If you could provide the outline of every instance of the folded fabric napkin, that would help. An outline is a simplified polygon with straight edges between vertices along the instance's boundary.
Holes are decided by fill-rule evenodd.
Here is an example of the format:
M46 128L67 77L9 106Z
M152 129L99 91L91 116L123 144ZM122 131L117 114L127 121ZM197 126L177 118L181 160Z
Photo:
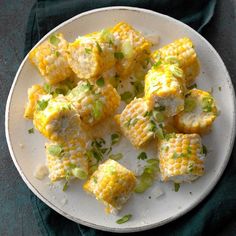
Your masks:
M111 6L133 6L152 10L169 15L186 23L200 32L203 27L209 22L214 12L216 0L199 0L191 1L191 8L188 0L132 0L102 0L98 1L94 0L61 0L57 1L49 0L38 0L33 7L30 14L26 33L25 54L49 31L62 22L82 12L96 8ZM142 235L146 234L155 235L193 235L216 235L226 231L222 231L223 228L228 230L228 235L236 234L236 226L235 222L236 208L236 164L232 157L225 173L215 188L205 200L190 212L175 221L168 224L145 232L135 233L135 235ZM32 194L31 199L34 209L34 213L41 231L43 235L81 235L85 236L100 235L111 235L115 234L92 229L75 223L65 218L51 209Z

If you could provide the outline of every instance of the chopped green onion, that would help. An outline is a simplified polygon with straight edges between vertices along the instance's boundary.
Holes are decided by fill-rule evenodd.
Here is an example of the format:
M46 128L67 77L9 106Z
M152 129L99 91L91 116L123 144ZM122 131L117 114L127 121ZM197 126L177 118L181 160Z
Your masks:
M119 142L121 137L121 135L117 133L115 133L111 135L111 145L113 145Z
M209 97L204 97L202 100L202 110L205 112L211 112L212 110L213 102L213 98Z
M74 168L71 170L71 171L74 177L75 176L77 178L82 179L86 179L87 177L87 173L85 171L78 167Z
M54 35L51 35L49 40L51 41L49 42L55 46L57 46L59 44L60 40L59 38Z
M115 52L114 55L115 58L118 59L123 59L124 58L124 54L121 52Z
M175 56L167 56L166 58L165 56L165 60L167 63L174 64L179 64L179 61L177 57Z
M34 132L34 128L32 128L28 130L29 135L30 134L33 134Z
M190 112L194 111L194 110L196 107L197 106L196 101L192 98L189 97L185 99L184 110L186 112Z
M178 183L174 183L174 191L177 192L178 192L180 188L180 184Z
M68 181L66 181L63 187L63 191L65 192L68 188Z
M220 92L222 90L221 86L219 86L218 89Z
M49 94L50 94L52 90L52 86L49 84L45 83L43 86L44 90Z
M37 103L37 110L41 111L45 110L48 105L48 100L38 100Z
M142 152L138 155L137 159L142 160L148 159L147 158L147 154L144 152Z
M156 128L155 132L155 136L156 136L160 139L164 139L164 137L165 139L163 129L161 127L157 127L159 128Z
M119 96L121 96L121 100L125 102L126 104L130 102L132 100L133 96L133 94L131 92L127 91L123 93Z
M97 41L96 40L96 45L98 49L99 52L101 53L103 51L101 47Z
M160 59L159 61L155 62L153 65L154 68L157 68L161 63Z
M156 121L159 122L163 122L165 118L164 114L155 110L153 112L153 116Z
M113 44L114 38L111 32L107 29L103 29L101 32L100 36L101 40L110 44L111 45Z
M96 100L94 106L92 108L92 114L95 119L99 119L101 117L104 105L100 100Z
M89 48L85 48L85 52L88 54L90 54L92 51L93 50Z
M183 77L183 73L182 69L181 69L177 66L173 64L173 66L172 64L169 68L172 73L175 77L182 78Z
M116 221L117 224L122 224L130 220L132 216L131 214L128 214L124 216Z
M57 50L55 53L56 57L59 57L60 55L60 54Z
M122 45L122 51L125 58L130 58L132 57L134 52L133 51L133 47L130 42L131 41L125 41Z
M61 154L63 150L62 147L56 144L54 145L52 145L48 147L48 151L50 155L56 156L60 156L60 154Z
M159 162L159 160L157 159L148 159L146 162L153 165L154 164L156 164L156 166Z
M123 154L122 153L118 153L116 154L112 154L108 157L111 159L117 161L123 158Z

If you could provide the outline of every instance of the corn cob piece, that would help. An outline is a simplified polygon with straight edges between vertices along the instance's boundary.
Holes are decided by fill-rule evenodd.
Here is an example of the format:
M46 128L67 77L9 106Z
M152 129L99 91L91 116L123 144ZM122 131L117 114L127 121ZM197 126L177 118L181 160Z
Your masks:
M106 212L111 213L115 212L121 209L122 207L127 201L131 195L135 187L136 183L136 179L133 173L129 170L124 167L117 162L113 160L109 159L103 164L99 165L98 170L94 172L92 176L89 179L84 185L84 190L94 195L96 199L103 202L106 207Z
M51 142L46 144L46 148L47 164L49 171L49 177L52 182L59 181L57 180L64 179L69 180L74 177L76 178L83 179L87 178L88 172L88 161L85 155L85 141L77 136L76 138L65 143L59 143Z
M72 75L72 71L67 61L66 57L65 52L67 48L67 43L62 34L54 34L56 35L51 35L49 39L48 39L40 45L32 50L29 54L29 58L32 63L36 66L41 74L49 84L54 84L64 80Z
M68 100L63 95L59 95L52 99L50 95L46 95L41 97L37 104L36 110L35 110L33 122L36 129L37 129L46 137L51 140L56 141L64 141L72 139L74 134L75 135L80 131L79 127L80 123L80 119L78 114L76 110Z
M114 36L114 40L116 47L116 51L115 56L117 60L116 67L118 74L122 77L126 77L130 75L134 68L137 63L141 63L139 64L145 63L150 56L150 52L151 42L150 42L142 36L140 32L137 31L125 22L120 22L111 29L111 31Z
M145 78L145 99L147 100L150 111L155 108L159 109L162 108L167 116L173 116L178 113L184 109L184 101L185 85L183 80L184 76L182 71L177 65L169 64L162 64L158 66L153 66L151 70L150 69Z
M160 140L158 144L158 148L160 163L160 169L161 177L162 181L167 181L171 180L177 183L186 182L191 182L204 174L204 160L205 156L202 151L202 147L200 135L196 134L176 134L168 139Z
M95 33L87 35L80 37L73 42L69 44L67 57L70 65L72 69L76 74L79 78L86 79L96 78L100 75L105 71L111 68L115 63L114 51L114 47L111 43L104 41L102 37L100 31L99 33Z
M121 114L115 116L115 120L119 125L123 134L129 139L133 146L137 147L138 148L145 144L148 141L153 137L153 131L151 131L150 116L149 118L148 112L148 108L146 102L143 98L138 98L140 99L135 99L128 104L125 108Z
M24 117L28 119L33 119L34 115L35 108L37 104L37 102L40 98L41 96L46 94L46 93L42 86L37 84L28 89L28 101L26 105L24 113Z
M116 90L109 84L105 85L99 86L95 84L93 85L86 81L80 81L77 86L71 92L67 97L73 104L76 108L80 116L81 120L85 125L92 126L102 120L108 116L113 114L118 107L120 103L120 97Z
M196 52L195 52L193 43L189 38L185 37L186 38L181 38L159 49L152 54L152 59L153 57L154 61L159 60L164 60L165 62L174 61L178 63L180 68L182 69L185 75L186 86L187 85L188 86L194 81L196 77L199 73L200 69L199 61Z
M187 133L194 133L203 134L209 132L213 123L216 118L217 114L217 110L214 99L211 94L205 91L200 90L196 89L193 89L189 91L190 92L186 95L185 102L185 109L174 117L175 124L177 128L180 132Z

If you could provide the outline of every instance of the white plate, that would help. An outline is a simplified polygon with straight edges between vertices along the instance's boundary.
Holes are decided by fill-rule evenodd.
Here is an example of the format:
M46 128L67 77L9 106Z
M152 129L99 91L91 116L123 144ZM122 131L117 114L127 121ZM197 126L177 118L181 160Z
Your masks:
M84 193L80 184L76 183L63 193L60 188L50 188L47 184L50 180L39 181L33 177L33 172L36 166L43 163L45 159L44 146L45 139L38 133L28 135L28 129L33 127L32 122L23 118L24 106L27 100L27 89L33 84L43 82L36 70L29 62L28 55L23 61L17 73L9 95L6 110L6 120L5 124L7 141L13 161L25 183L37 196L49 206L66 217L76 222L95 228L107 231L122 232L131 232L145 230L159 226L176 219L196 206L213 188L222 174L228 162L233 145L235 133L235 97L233 87L227 71L220 57L214 49L202 36L186 25L170 17L147 10L127 7L111 7L90 11L76 16L60 25L47 34L39 43L43 41L52 32L62 32L67 40L72 41L80 34L81 35L114 25L121 20L129 23L144 33L152 33L160 35L161 40L160 46L170 42L178 38L186 36L190 37L194 43L201 62L201 72L197 81L198 87L207 90L214 88L213 94L221 111L221 115L216 119L212 132L203 138L203 142L209 149L206 164L206 174L194 183L181 185L179 192L174 192L172 183L163 184L158 183L144 194L133 196L118 216L104 214L104 207L93 198ZM129 146L121 144L120 149L128 148L125 160L125 165L132 168L137 153ZM133 216L131 220L124 224L119 225L115 223L116 219L130 212ZM160 187L164 191L164 195L156 199L155 192ZM62 205L66 198L68 203ZM221 91L217 90L220 85ZM20 144L24 145L23 149Z

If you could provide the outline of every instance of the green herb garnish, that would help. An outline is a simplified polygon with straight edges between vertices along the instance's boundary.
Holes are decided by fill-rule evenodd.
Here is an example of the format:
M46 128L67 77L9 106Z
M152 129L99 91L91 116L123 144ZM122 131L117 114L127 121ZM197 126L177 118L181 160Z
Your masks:
M122 153L118 153L116 154L112 154L108 157L111 159L117 161L123 158L123 154Z
M103 51L101 47L97 41L96 40L96 45L98 49L99 52L101 53Z
M220 92L222 90L221 86L219 86L218 89Z
M138 155L137 159L142 160L148 159L147 158L147 154L144 152L142 152Z
M105 84L104 78L101 76L96 82L96 83L99 87L103 87Z
M60 40L59 38L54 35L51 35L49 40L51 41L49 42L55 46L57 46L59 44Z
M77 178L82 179L86 179L88 175L87 174L85 171L78 167L76 167L71 170L71 171L74 177L75 176Z
M85 48L85 52L88 54L90 54L92 51L93 50L89 48Z
M121 137L121 135L117 133L115 133L111 135L111 145L113 145L119 142Z
M54 145L52 145L48 147L48 151L50 155L56 156L60 156L60 154L61 154L63 150L61 146L56 144Z
M65 192L68 188L68 181L66 181L63 187L63 191Z
M48 100L38 100L37 103L37 110L41 111L45 110L48 105Z
M115 52L114 55L115 58L119 60L119 59L123 59L124 58L124 54L121 52Z
M180 184L178 183L174 183L174 191L177 192L178 192L180 188Z
M33 134L34 132L34 128L32 128L28 130L29 135L30 134Z
M155 110L153 112L153 118L158 122L163 122L165 118L164 114Z
M122 224L130 220L132 216L131 214L128 214L124 216L116 221L117 224Z
M96 100L94 106L92 108L92 114L94 118L95 119L99 119L101 117L103 109L104 104L100 100Z
M133 94L131 92L127 91L123 93L119 96L121 96L121 100L125 102L126 104L130 102L133 98Z
M184 77L183 76L183 70L181 69L177 66L173 64L174 65L170 65L169 68L171 72L173 75L174 76L180 78Z
M43 86L44 90L49 94L50 94L52 90L52 86L49 84L45 83Z

